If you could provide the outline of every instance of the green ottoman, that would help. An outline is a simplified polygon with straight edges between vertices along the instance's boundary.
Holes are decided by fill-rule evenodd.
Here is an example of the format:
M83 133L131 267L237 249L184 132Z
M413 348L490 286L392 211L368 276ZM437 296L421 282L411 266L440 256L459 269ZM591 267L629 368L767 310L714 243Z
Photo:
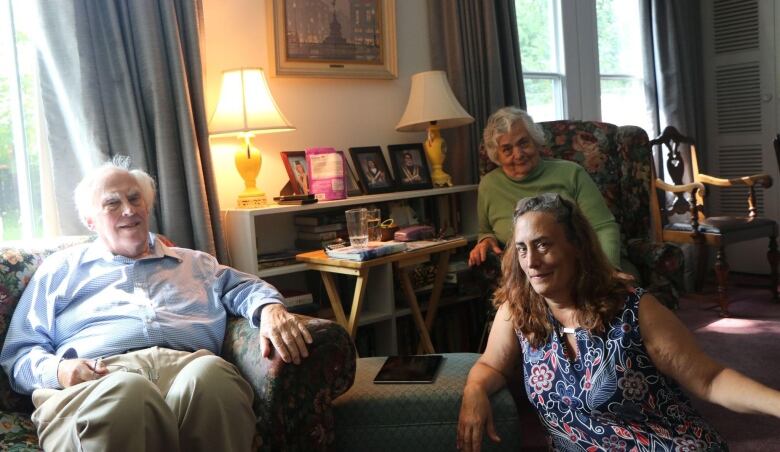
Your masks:
M335 451L423 451L427 452L456 450L457 425L463 388L469 371L480 355L472 353L452 353L446 354L435 382L431 384L374 384L373 380L384 361L384 357L361 358L357 360L357 370L354 384L351 389L333 402L335 421ZM502 441L496 444L484 437L482 451L510 450L520 450L520 420L513 400L508 390L504 389L491 398L495 427Z

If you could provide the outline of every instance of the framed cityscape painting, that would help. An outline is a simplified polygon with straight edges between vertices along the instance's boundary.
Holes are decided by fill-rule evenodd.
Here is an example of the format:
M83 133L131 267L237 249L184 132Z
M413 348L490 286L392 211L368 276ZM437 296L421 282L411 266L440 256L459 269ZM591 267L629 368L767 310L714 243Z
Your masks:
M272 0L274 70L277 76L298 76L393 79L398 77L397 61L395 11L395 0Z

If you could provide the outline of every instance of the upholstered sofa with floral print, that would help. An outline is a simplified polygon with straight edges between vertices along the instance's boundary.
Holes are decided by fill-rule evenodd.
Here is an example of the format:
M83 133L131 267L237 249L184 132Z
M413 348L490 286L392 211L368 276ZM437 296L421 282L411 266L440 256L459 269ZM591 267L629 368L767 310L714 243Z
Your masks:
M683 287L683 255L681 249L672 244L654 242L652 238L650 203L652 153L647 134L643 129L633 126L618 126L604 122L563 120L540 123L545 135L545 143L542 150L543 157L570 160L583 166L596 183L620 227L623 257L628 259L638 270L642 286L670 308L677 308L679 294ZM484 154L480 160L482 174L496 166Z
M245 319L232 318L227 329L222 356L236 365L255 390L254 408L257 421L256 450L315 451L332 449L334 438L334 420L331 401L348 390L354 381L356 361L354 345L345 330L337 324L326 320L304 317L315 341L309 348L310 356L299 365L286 364L276 355L272 361L261 357L258 330L251 327ZM69 237L46 241L37 241L33 243L0 242L0 341L4 341L9 323L19 298L30 278L45 257L57 250L89 240L89 237ZM6 374L0 369L0 451L39 451L35 428L30 420L32 409L30 397L14 393L10 388Z

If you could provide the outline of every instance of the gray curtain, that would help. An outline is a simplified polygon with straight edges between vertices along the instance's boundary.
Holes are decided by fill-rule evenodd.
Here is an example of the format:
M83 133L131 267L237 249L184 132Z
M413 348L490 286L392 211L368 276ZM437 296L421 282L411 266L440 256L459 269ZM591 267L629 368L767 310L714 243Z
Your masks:
M75 215L71 194L76 183L87 171L116 154L130 155L134 166L148 171L158 183L158 196L152 222L153 229L166 235L180 246L198 249L215 255L224 263L227 255L221 231L218 200L208 141L200 50L202 15L200 0L69 0L38 2L42 33L38 47L42 98L48 142L52 154L54 181L58 188L57 201L62 233L77 234L84 232Z
M647 132L653 137L669 125L673 125L682 133L695 139L700 149L704 150L704 117L701 30L701 17L699 0L641 0L641 9L645 48L651 50L645 53L645 78L647 82L647 98L651 100L656 130Z
M449 145L447 162L454 184L476 183L480 175L485 171L484 162L480 163L479 153L482 131L490 114L501 106L514 105L525 109L526 105L520 60L519 41L513 0L428 0L428 10L432 63L433 69L445 71L455 95L464 107L476 119L472 125L441 131Z

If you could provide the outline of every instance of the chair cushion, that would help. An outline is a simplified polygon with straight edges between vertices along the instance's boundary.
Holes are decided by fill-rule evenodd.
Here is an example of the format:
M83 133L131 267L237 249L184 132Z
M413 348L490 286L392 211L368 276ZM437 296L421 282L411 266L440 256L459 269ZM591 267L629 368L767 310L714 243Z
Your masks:
M18 413L0 412L0 450L17 452L38 451L43 450L38 447L38 440L35 427L30 419L29 415Z
M360 358L357 363L357 373L353 387L346 393L334 401L336 432L335 449L341 451L376 451L423 450L427 452L455 450L458 418L463 388L469 371L480 355L471 353L446 353L435 382L431 384L374 384L373 380L384 361L384 357ZM482 450L520 450L520 421L515 404L509 391L505 389L491 397L495 426L502 440L499 446L484 438Z
M721 234L738 231L745 231L753 229L757 229L777 227L777 223L773 220L765 218L733 217L719 216L721 217L709 217L699 223L699 229L702 233ZM671 223L664 228L668 230L679 231L692 231L692 226L688 223Z

